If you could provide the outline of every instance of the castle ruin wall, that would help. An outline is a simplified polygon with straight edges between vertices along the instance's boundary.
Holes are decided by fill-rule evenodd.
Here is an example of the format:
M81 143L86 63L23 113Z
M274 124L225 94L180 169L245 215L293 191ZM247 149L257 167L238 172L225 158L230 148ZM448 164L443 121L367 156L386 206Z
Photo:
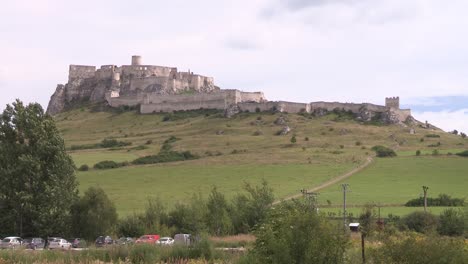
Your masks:
M241 102L259 102L266 101L265 97L263 93L264 92L240 92L241 100Z
M74 65L70 65L69 68L69 82L71 82L76 79L84 79L91 78L95 77L96 67L94 66Z

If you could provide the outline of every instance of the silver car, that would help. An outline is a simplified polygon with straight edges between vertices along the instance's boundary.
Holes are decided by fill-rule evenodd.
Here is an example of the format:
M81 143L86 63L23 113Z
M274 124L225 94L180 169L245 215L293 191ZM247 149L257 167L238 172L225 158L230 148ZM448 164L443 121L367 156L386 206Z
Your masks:
M18 248L22 245L23 241L23 239L19 237L5 237L0 243L0 248L5 249L14 249Z
M62 238L57 238L53 240L52 240L49 245L48 248L51 249L70 249L72 246L72 244L66 240Z

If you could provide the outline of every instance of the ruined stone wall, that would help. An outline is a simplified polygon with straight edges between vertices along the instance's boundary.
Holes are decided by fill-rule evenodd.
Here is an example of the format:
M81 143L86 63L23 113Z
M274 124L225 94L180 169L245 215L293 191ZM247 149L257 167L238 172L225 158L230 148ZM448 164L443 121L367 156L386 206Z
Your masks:
M157 85L161 86L162 87L167 87L168 83L168 79L167 77L153 76L149 76L151 77L136 78L132 78L130 81L130 89L131 91L138 90L143 90L150 86Z
M158 66L144 65L139 65L135 66L129 65L124 65L120 67L121 69L121 74L124 76L145 77L154 76L165 77L169 77L171 72L177 71L177 68L169 67Z
M113 65L102 65L100 69L96 70L95 77L95 78L99 80L112 78L116 67Z
M241 102L261 102L266 101L265 97L263 93L264 92L240 92L241 98Z
M111 94L109 93L106 94L106 99L108 103L111 107L128 106L133 106L144 103L143 102L143 100L144 96L140 94L133 96L127 96L113 97L107 96Z
M238 103L238 106L241 111L256 112L258 108L261 112L273 110L275 108L276 110L278 106L278 102L240 102L242 103Z
M310 112L310 104L304 103L297 103L293 102L279 101L278 103L277 110L281 112L294 113L306 112Z
M95 77L96 67L94 66L73 65L70 65L69 68L69 82L73 81L75 79L83 79Z
M410 115L411 117L411 110L409 109L392 109L393 112L398 116L398 120L401 122L407 121L406 120Z
M350 103L328 102L312 102L311 104L310 102L311 111L312 111L319 108L325 109L329 111L333 111L334 109L338 109L347 111L351 111L354 113L359 113L362 108L362 107L366 107L368 110L376 112L383 112L387 110L386 106L382 106L366 103L360 104Z
M184 110L211 109L218 109L223 110L227 107L226 102L226 94L222 93L199 93L201 94L185 95L147 95L140 109L140 113L166 112L179 111Z

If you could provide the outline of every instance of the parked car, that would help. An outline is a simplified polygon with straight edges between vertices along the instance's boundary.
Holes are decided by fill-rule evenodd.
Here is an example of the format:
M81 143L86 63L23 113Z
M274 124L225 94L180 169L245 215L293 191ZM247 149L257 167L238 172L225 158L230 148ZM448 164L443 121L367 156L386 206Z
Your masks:
M174 243L180 245L187 245L187 246L191 245L191 235L189 234L176 234L174 237Z
M48 249L51 242L57 239L61 239L61 237L48 237L46 241L45 242L45 247L43 248Z
M173 245L174 243L174 239L170 237L163 237L159 239L156 243L159 245Z
M28 249L34 249L32 250L40 249L44 249L45 245L45 240L41 238L26 238L28 239L24 239L23 244L24 247Z
M86 241L84 239L78 238L73 238L69 240L71 243L73 248L85 248L86 246Z
M119 238L116 242L116 244L121 245L129 245L134 243L134 242L133 238L127 237L123 237Z
M136 240L136 243L141 243L154 244L159 240L160 236L158 235L144 235L142 236Z
M98 247L102 247L106 245L110 245L113 244L114 241L113 240L110 236L100 236L96 239L95 244L95 246Z
M62 238L57 238L53 240L50 243L48 248L51 249L70 249L72 246L72 244L66 240Z
M1 241L0 246L0 248L5 249L13 249L18 248L22 245L23 239L19 237L6 237Z

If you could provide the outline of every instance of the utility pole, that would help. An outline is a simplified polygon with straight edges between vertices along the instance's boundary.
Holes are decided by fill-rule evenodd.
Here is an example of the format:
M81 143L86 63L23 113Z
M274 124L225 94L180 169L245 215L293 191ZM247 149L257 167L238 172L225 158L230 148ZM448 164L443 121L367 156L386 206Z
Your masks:
M424 186L422 186L424 194L424 212L427 212L427 192L429 188L430 187Z
M318 212L318 201L317 197L319 194L320 193L313 192L309 192L305 189L302 189L301 192L307 200L309 202L309 206L314 209Z
M349 184L341 184L341 185L343 189L343 223L346 231L347 226L346 225L346 214L347 216L346 207L346 193L349 186Z

